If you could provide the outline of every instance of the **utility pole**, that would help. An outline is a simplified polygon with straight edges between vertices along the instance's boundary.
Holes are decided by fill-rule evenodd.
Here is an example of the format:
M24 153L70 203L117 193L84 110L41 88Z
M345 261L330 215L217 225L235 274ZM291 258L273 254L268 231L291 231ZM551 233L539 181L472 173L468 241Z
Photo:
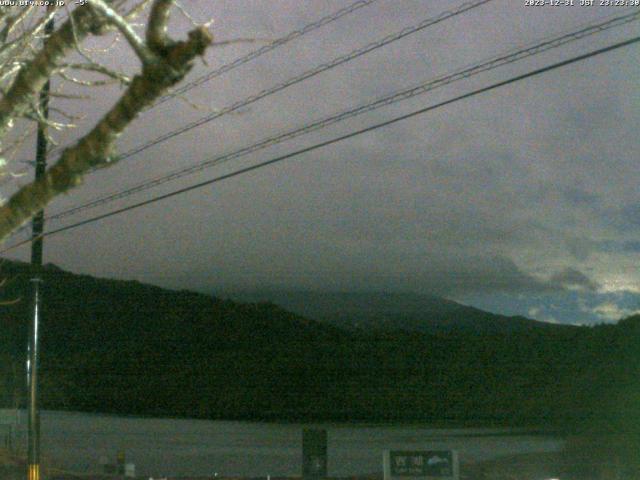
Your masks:
M40 417L38 407L38 398L39 326L41 311L41 295L43 248L43 241L42 236L44 224L44 211L40 210L32 219L32 233L31 256L33 296L33 310L30 324L27 367L28 387L28 430L27 434L28 452L28 480L40 480ZM37 133L35 172L35 179L39 180L44 176L46 169L46 158L47 148L46 125L40 122ZM47 121L49 114L50 79L42 88L39 98L39 107L43 118ZM54 31L54 21L53 16L45 26L45 38L49 37ZM54 7L48 6L47 14L51 13Z

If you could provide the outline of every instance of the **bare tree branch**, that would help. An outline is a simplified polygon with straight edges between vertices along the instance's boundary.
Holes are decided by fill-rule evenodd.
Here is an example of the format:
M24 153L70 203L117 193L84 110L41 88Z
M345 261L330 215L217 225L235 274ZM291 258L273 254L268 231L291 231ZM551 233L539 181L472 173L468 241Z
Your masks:
M173 5L173 0L154 0L151 9L146 36L147 45L155 52L162 52L169 44L169 40L167 36L167 25L168 23L170 10Z
M128 12L124 14L124 18L129 21L130 21L136 17L141 14L142 10L150 3L151 3L151 0L143 0L131 8Z
M90 5L99 11L109 23L115 26L126 39L143 63L152 63L157 60L155 55L151 49L138 36L129 23L114 10L107 5L103 0L89 0Z
M71 14L76 27L75 32L70 19L59 29L46 40L42 49L28 65L21 69L10 88L0 101L0 139L4 137L16 117L22 116L29 107L31 98L39 92L53 72L57 64L72 51L77 37L81 39L85 37L93 27L97 27L97 18L90 8L79 7Z
M69 82L73 84L85 87L100 87L116 83L116 79L111 78L106 80L105 79L99 80L86 80L75 77L68 74L63 70L57 73L60 77Z
M213 40L208 30L201 27L190 32L186 41L173 42L166 37L166 26L171 0L156 0L152 6L146 35L147 41L145 48L153 50L155 60L150 62L143 62L141 73L135 76L122 96L112 108L85 137L63 152L58 162L48 170L41 180L32 182L18 190L0 210L0 240L16 229L55 197L81 183L84 174L96 168L109 166L117 160L113 153L114 144L118 137L142 110L149 106L171 87L183 79L192 67L194 58L202 55ZM0 139L6 131L11 120L17 116L42 85L76 42L70 20L49 38L42 51L19 74L8 93L0 102ZM95 28L102 29L104 25L89 8L80 7L73 12L76 29L75 36L86 36L87 32ZM100 2L92 0L93 7ZM104 10L97 8L99 12L104 15Z
M98 73L116 80L124 85L130 84L131 80L128 76L121 72L115 71L97 63L73 63L61 65L60 69L61 73L68 69L73 70L78 70Z

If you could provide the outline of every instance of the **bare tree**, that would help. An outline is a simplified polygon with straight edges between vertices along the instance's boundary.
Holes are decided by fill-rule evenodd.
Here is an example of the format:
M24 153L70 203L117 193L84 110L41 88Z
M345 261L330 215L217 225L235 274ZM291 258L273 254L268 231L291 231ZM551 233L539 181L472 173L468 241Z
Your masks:
M167 27L174 0L138 0L135 4L127 0L86 0L72 10L65 10L61 1L46 10L39 1L29 5L0 6L0 157L7 171L6 159L26 136L15 133L18 122L44 125L49 129L62 127L44 117L40 110L39 93L50 77L57 75L66 81L88 85L101 85L108 80L120 82L126 87L115 103L86 134L71 146L63 150L59 158L42 179L22 186L0 208L0 241L42 209L55 197L77 186L89 171L114 164L117 160L114 150L116 140L137 115L184 78L198 56L202 56L213 39L206 26L195 26L183 41L169 38ZM131 78L94 61L83 47L88 36L116 35L124 38L141 63L139 71ZM67 16L51 34L44 35L46 23L54 16L61 18L66 11ZM133 18L145 16L144 34L139 34ZM102 77L87 80L86 72Z

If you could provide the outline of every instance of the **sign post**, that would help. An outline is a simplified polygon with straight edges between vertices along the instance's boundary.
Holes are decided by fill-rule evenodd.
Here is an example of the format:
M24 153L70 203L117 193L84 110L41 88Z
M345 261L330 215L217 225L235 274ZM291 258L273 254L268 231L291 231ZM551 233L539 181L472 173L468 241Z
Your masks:
M303 480L324 480L327 476L327 431L319 429L303 429Z
M457 452L452 450L415 451L401 450L403 451L386 450L383 457L384 480L459 480L459 464Z

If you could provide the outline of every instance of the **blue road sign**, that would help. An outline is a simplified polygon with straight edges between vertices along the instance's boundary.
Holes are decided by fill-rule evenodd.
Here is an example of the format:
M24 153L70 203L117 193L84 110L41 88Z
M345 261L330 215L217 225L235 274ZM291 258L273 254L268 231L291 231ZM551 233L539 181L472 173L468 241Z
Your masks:
M458 464L456 451L448 450L414 451L404 450L394 450L385 452L384 462L385 470L385 480L392 480L402 478L409 478L413 480L422 479L428 480L433 479L443 479L456 480L458 477Z

